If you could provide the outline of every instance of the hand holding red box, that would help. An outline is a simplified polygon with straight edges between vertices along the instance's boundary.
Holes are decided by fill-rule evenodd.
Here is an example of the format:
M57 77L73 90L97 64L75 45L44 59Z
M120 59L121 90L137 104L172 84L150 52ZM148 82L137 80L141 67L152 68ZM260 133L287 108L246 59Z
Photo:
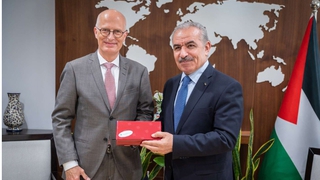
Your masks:
M117 121L116 140L116 144L119 145L140 145L142 141L147 140L154 140L158 138L155 138L151 137L152 134L158 131L161 131L161 122L159 121Z

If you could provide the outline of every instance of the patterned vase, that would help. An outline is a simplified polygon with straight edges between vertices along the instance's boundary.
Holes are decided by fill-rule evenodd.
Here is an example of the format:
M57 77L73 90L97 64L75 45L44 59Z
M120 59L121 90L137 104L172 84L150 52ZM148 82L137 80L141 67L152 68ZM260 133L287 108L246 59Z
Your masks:
M19 100L20 93L8 93L9 102L4 113L3 120L5 125L8 126L7 131L8 132L18 132L22 131L22 128L19 127L22 126L24 121L24 115L22 109L22 105Z

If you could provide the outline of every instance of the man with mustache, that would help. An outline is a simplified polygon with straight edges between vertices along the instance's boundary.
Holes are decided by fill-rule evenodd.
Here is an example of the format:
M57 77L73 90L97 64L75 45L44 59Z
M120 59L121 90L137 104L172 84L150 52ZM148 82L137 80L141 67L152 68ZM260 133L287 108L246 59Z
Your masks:
M232 156L232 151L236 143L242 122L243 114L243 98L241 85L234 79L220 72L211 66L208 60L208 56L211 45L205 27L198 23L189 21L177 26L172 33L172 42L174 58L177 66L182 72L182 73L168 80L165 84L163 94L162 111L158 120L162 121L162 132L156 132L151 136L162 139L158 140L143 141L141 146L145 147L155 153L161 154L165 155L165 180L229 180L233 179Z

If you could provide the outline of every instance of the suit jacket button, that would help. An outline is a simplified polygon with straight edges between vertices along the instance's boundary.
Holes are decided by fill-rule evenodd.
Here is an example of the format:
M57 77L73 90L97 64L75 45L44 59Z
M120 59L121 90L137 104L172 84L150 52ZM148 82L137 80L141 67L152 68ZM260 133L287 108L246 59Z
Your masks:
M109 119L112 120L115 118L112 116L110 116Z

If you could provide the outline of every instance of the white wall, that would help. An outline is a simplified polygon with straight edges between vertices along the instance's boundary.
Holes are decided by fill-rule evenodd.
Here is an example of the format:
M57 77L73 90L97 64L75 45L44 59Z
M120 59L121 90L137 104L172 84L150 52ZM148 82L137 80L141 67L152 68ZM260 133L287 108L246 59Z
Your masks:
M8 102L7 92L15 92L20 93L20 100L23 104L24 108L25 122L21 128L27 129L52 129L51 120L51 113L54 107L55 95L55 0L2 0L2 114L4 112ZM2 121L2 128L6 127Z

